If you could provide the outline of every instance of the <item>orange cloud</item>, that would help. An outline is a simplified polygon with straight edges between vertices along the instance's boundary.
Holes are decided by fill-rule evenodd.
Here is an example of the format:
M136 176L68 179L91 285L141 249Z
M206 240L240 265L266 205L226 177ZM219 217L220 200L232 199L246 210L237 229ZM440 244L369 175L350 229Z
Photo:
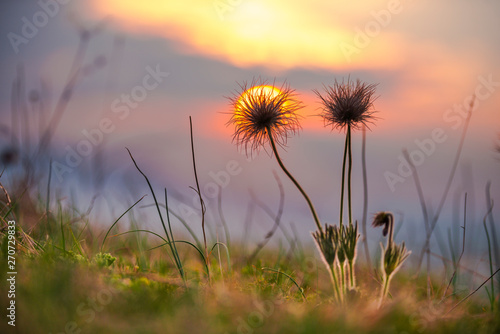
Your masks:
M344 3L340 5L317 0L309 2L303 2L280 0L192 0L188 2L178 1L145 0L140 1L128 0L93 0L90 5L91 12L97 16L110 15L125 29L132 32L153 34L175 40L186 52L197 53L227 61L237 66L245 67L257 65L278 69L285 69L297 67L332 69L369 68L393 68L402 62L403 57L395 49L401 43L399 35L384 30L386 25L377 21L370 13L371 9L385 10L388 1L375 0L367 1L362 5L356 2L356 8L364 8L361 15ZM363 34L369 21L379 31L366 38L359 36L359 30ZM376 37L377 43L371 43Z

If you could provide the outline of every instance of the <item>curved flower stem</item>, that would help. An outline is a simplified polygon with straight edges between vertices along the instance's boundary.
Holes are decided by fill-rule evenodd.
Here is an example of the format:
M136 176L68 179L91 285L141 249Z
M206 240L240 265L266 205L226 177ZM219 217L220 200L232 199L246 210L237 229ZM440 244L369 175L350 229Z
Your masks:
M392 247L393 243L394 225L394 217L392 213L389 213L388 215L389 223L388 221L389 229L389 233L387 241L387 249L389 249Z
M323 230L315 209L310 199L306 193L295 179L286 168L282 162L277 150L274 139L273 139L270 128L267 128L268 135L272 148L272 149L281 168L299 190L304 197L309 206L310 209L318 229L323 237L324 234Z
M345 147L344 146L343 165L342 170L341 187L340 208L340 215L339 224L341 229L342 229L343 219L343 214L344 194L345 174L346 162L348 147L349 142L349 138L348 134L346 134Z
M351 146L352 148L351 139L351 126L352 125L348 124L347 134L348 142L348 155L349 159L348 176L347 180L348 188L348 200L349 220L349 225L352 225L352 214L351 193L351 185L352 165L352 151Z

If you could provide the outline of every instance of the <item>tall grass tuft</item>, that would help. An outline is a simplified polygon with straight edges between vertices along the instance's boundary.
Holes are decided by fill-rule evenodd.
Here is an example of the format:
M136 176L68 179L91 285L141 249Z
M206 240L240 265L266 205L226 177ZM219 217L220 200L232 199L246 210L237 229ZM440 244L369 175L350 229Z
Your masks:
M140 169L132 154L128 148L127 149L128 153L134 164L136 168L146 181L153 197L156 208L163 228L173 257L176 266L182 279L185 284L186 280L185 273L176 247L175 242L174 236L171 229L170 220L168 213L167 192L165 188L165 205L167 214L167 218L169 229L167 230L163 216L160 209L160 204L157 199L156 195L152 186L148 178L144 172Z

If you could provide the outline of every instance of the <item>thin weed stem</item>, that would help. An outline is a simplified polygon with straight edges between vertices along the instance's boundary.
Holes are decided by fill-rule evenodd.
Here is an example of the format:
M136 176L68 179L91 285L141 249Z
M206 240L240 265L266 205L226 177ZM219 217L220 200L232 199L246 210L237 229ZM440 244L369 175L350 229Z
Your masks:
M61 238L62 238L61 241L62 244L61 247L66 254L66 247L65 238L64 227L63 220L62 209L60 205L59 204L60 220Z
M488 181L488 182L485 189L486 195L487 206L487 211L489 211L489 214L487 215L489 219L490 226L489 226L491 233L493 247L494 253L493 251L494 256L495 264L498 265L500 264L500 247L498 242L496 229L492 210L493 202L491 199L490 191L491 185L491 181Z
M201 249L203 248L198 238L194 232L189 226L185 220L178 214L170 208L166 208L165 204L159 203L160 207L167 209L169 213L180 221L182 225L183 225L194 240L197 246ZM155 204L147 204L149 205L144 205L140 207L141 209L146 208L148 208L152 206L155 206Z
M475 101L475 95L474 95L469 107L469 111L467 115L462 133L453 164L446 185L444 192L442 196L436 213L433 219L429 225L430 229L427 234L425 243L420 253L417 269L419 273L425 251L429 248L431 235L436 225L445 202L449 191L459 162L465 139L470 122Z
M362 224L363 242L366 260L367 265L370 272L372 271L372 267L370 255L367 238L366 222L367 220L368 195L367 177L366 158L366 126L363 126L362 133L362 164L363 186L363 211Z
M81 78L81 73L91 37L98 32L102 27L102 22L96 25L92 30L85 30L81 33L78 47L75 55L72 61L72 64L62 92L58 99L51 117L46 128L41 136L35 152L35 161L48 148L55 133L68 106L75 88Z
M122 215L120 215L110 227L107 231L101 245L100 250L101 254L103 251L105 242L109 234L113 228L120 220L123 216L124 216L134 207L141 201L145 198L146 195L144 195L124 212Z
M424 220L425 228L426 232L430 231L429 230L429 217L427 207L424 196L421 184L417 170L406 149L404 149L403 152L404 157L407 161L410 167L414 181L418 196Z
M448 311L443 315L445 316L451 312L455 309L462 303L466 300L471 296L477 292L482 287L499 272L500 272L500 268L498 268L494 273L489 276L486 280L473 291L461 300L454 306Z
M47 184L46 201L45 213L46 217L46 222L48 228L49 226L49 220L50 200L50 192L52 173L52 159L51 157L49 164L49 171Z
M310 209L318 229L323 237L324 234L323 230L315 209L309 197L300 185L296 180L285 167L280 157L276 147L275 142L271 133L271 130L268 126L267 131L268 135L272 148L272 149L281 168L299 190L305 199Z
M230 241L230 234L225 218L222 207L222 188L223 187L219 186L218 199L218 210L220 219L223 226L227 247L230 247L231 242Z
M193 166L196 185L196 191L199 197L200 204L202 216L202 228L204 244L205 252L205 258L207 262L207 267L208 265L209 257L207 243L205 227L205 216L206 208L202 197L197 174L194 145L192 119L190 115L189 119L190 125L190 132L191 146Z
M488 203L489 207L490 207L483 220L483 224L485 232L487 239L488 248L489 264L490 274L493 274L493 267L492 248L490 239L490 235L486 224L486 219L493 209L493 203ZM492 312L494 310L495 302L495 297L494 280L491 280L491 293L489 296L491 308Z
M414 181L423 215L424 221L425 230L427 235L430 235L429 216L421 184L417 170L406 149L404 149L403 154L409 165L411 170ZM427 265L426 269L427 273L427 294L430 299L430 284L429 286L430 278L430 244L426 252Z
M160 220L168 241L171 242L171 237L166 227L164 219L160 209L160 205L158 201L152 185L149 179L145 173L140 169L132 154L128 148L126 148L128 152L130 157L139 173L143 176L147 183L153 197L155 204ZM178 255L176 248L175 249L170 242L169 246L175 261L176 266L184 283L186 279L182 264ZM167 211L168 213L168 206Z
M465 193L464 204L464 226L462 227L463 231L463 237L462 250L457 262L454 265L455 268L451 278L443 294L442 299L442 301L445 297L448 290L450 286L453 282L456 276L457 271L459 267L460 263L461 260L465 250L465 246L466 228L466 216L467 210L466 212L467 204L467 193Z
M268 206L257 197L254 192L250 190L249 192L252 199L250 203L252 205L250 213L254 212L254 207L256 206L263 210L275 223L276 226L278 226L286 239L291 246L294 244L294 237L290 235L290 233L284 228L282 224L279 224L276 222L281 221L280 209L277 215L275 215L271 208ZM252 221L251 217L245 221L245 227L249 226ZM249 230L245 230L245 235L248 235ZM284 204L284 197L283 202ZM281 199L280 202L281 204Z
M280 225L281 217L283 213L284 205L284 200L285 196L283 186L276 171L273 170L273 175L278 185L280 193L280 199L278 209L278 213L274 219L274 223L270 231L266 235L264 239L259 243L249 257L247 263L251 263L256 256L264 246L265 246L275 233L277 229ZM273 215L271 211L271 218ZM254 197L253 193L252 194Z
M176 263L178 263L179 269L184 280L185 285L186 284L185 279L185 275L184 271L175 242L173 231L172 231L170 218L169 211L167 190L168 189L164 188L165 208L168 226L170 234L170 238L172 242L173 252Z
M278 275L281 274L287 277L298 289L304 301L306 301L306 297L304 293L304 289L301 287L300 286L293 277L283 271L272 268L266 267L264 267L260 269L264 271L269 271L277 273Z

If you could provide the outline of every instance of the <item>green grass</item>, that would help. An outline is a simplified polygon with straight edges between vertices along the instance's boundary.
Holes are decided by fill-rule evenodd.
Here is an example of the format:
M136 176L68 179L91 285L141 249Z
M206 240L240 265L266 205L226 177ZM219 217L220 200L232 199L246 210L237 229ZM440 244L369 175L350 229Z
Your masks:
M185 284L170 253L163 240L149 233L141 232L122 234L125 230L116 225L107 237L103 254L101 248L106 231L90 227L86 221L68 223L69 214L62 212L48 224L60 224L52 232L21 237L23 232L18 228L17 279L16 303L17 307L17 333L278 333L483 333L493 333L500 328L499 312L491 311L488 300L483 296L474 296L445 317L445 313L466 294L454 296L439 305L441 286L435 283L436 295L427 300L425 277L415 278L403 270L392 282L390 296L382 308L376 308L380 287L379 279L358 264L359 292L348 296L344 307L335 303L328 274L312 248L286 256L287 250L266 248L250 263L239 245L233 242L229 268L225 248L214 248L209 260L210 280L207 276L203 261L192 246L177 244L178 256L184 267ZM5 246L2 247L0 282L0 306L5 310L7 299ZM0 325L0 333L13 332L2 318Z

